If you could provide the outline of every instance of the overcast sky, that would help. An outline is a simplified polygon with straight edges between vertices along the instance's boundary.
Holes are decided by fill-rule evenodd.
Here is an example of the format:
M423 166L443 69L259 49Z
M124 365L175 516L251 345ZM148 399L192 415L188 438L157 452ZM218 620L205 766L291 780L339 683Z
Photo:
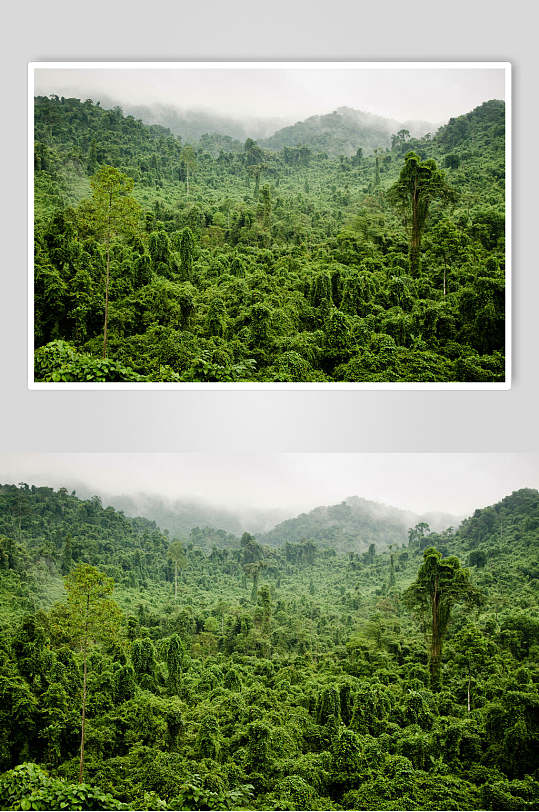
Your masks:
M235 117L282 117L290 121L296 121L314 114L330 112L340 106L348 106L403 121L411 119L443 124L452 116L466 113L489 98L504 99L504 71L499 69L381 69L227 69L93 69L41 69L35 71L35 90L37 95L54 94L98 100L103 95L124 104L168 104L184 109L204 109Z
M420 513L438 510L465 517L476 508L494 503L514 490L524 487L539 488L539 455L527 454L279 454L262 456L187 454L31 454L0 456L0 482L37 484L73 489L82 482L102 493L121 494L156 494L173 499L191 497L228 509L284 508L294 513L311 509L319 505L337 503L349 496L356 495Z

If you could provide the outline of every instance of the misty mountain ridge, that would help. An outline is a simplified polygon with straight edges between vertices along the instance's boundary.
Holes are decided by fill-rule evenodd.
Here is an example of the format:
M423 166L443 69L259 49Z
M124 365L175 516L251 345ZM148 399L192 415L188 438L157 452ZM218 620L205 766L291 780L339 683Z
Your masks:
M334 155L342 154L352 156L358 148L368 151L380 147L390 147L392 135L402 129L407 129L413 138L419 138L430 132L434 133L441 125L430 122L409 120L404 122L349 107L341 107L324 115L315 115L279 130L260 144L266 148L279 150L284 147L307 146Z
M0 542L0 555L5 550L6 538L16 539L20 549L18 555L34 555L48 566L65 559L81 560L100 566L110 564L113 559L120 563L115 569L116 576L129 579L132 568L141 569L143 558L154 566L165 567L171 533L164 533L150 515L131 517L111 505L105 507L97 495L86 499L64 488L29 485L0 484ZM502 553L511 534L517 542L525 543L530 533L536 543L539 524L539 491L523 487L493 505L477 509L463 521L446 514L417 514L354 496L336 505L323 506L278 524L270 531L256 536L258 543L264 545L267 557L285 554L289 547L309 539L320 552L333 549L337 554L365 553L372 543L379 554L408 544L408 529L421 521L426 521L434 533L453 527L457 534L443 534L446 548L452 538L466 541L467 549L498 544ZM180 537L186 544L186 549L211 555L212 549L240 549L240 537L223 530L195 525L190 533ZM520 535L513 530L519 527L523 530Z
M129 494L113 494L92 488L82 483L76 483L76 495L82 499L89 499L97 495L103 504L122 512L130 518L142 517L153 521L162 529L168 531L171 536L188 537L194 527L210 528L239 536L246 531L253 533L265 533L289 516L289 511L277 508L225 508L195 497L166 498L159 495L140 492Z
M125 117L130 115L146 124L166 127L185 142L197 143L205 135L218 135L238 142L237 146L241 148L245 140L250 137L255 140L266 138L293 121L291 117L272 116L264 117L227 115L204 108L185 108L162 103L148 105L124 103L100 94L95 98L104 109L120 107Z
M131 518L142 517L152 521L171 535L186 539L192 536L192 530L198 528L213 531L202 536L197 535L197 543L229 546L232 540L230 536L240 537L243 532L253 533L261 543L275 547L309 538L325 546L333 546L338 550L362 552L373 542L380 551L392 544L400 545L407 542L409 528L424 521L435 531L442 531L451 526L457 528L463 517L441 512L416 513L354 495L337 504L316 507L309 511L290 516L291 511L278 508L225 508L196 498L186 497L171 499L152 494L112 494L97 491L103 505L110 506ZM95 490L80 484L77 489L78 498L88 499L97 494Z
M334 155L342 154L350 156L360 147L367 152L379 147L390 147L392 135L402 129L408 130L412 138L419 138L430 132L435 133L441 123L411 120L400 122L395 119L344 106L324 114L315 114L303 120L294 121L292 117L258 117L226 115L202 108L191 109L159 103L148 105L123 103L100 93L96 100L105 109L120 108L125 116L132 116L146 124L163 126L186 142L204 144L204 135L224 140L220 148L235 151L242 149L244 140L251 138L268 150L279 150L286 146L307 146Z
M378 550L387 549L391 544L399 546L407 542L409 529L420 522L425 522L435 531L442 531L451 526L457 528L462 518L447 513L435 512L419 514L352 495L339 504L318 507L308 512L280 523L260 538L263 543L276 546L309 538L325 546L348 552L363 552L373 543Z

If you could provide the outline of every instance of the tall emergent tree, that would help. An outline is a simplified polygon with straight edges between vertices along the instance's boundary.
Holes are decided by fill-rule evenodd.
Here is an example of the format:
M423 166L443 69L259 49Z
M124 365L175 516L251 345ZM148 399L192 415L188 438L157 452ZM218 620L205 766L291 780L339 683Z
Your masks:
M263 561L258 561L252 563L244 564L243 569L246 575L251 579L252 579L253 585L251 593L251 600L256 603L258 590L258 584L260 573L266 566Z
M90 651L97 643L117 638L121 623L121 611L115 602L109 597L113 591L114 584L113 580L89 564L80 564L64 578L67 595L67 604L58 606L56 616L62 623L62 631L71 644L82 651L83 663L83 670L79 782L83 783L84 769L85 728L87 697L87 664Z
M105 241L106 251L105 308L103 344L103 359L107 354L107 342L110 276L110 263L111 243L114 238L122 234L130 234L134 232L142 209L131 195L135 181L114 167L103 165L91 179L92 195L89 210L93 226L99 237Z
M398 180L390 188L387 193L387 198L389 202L402 212L406 224L410 226L411 233L410 238L409 258L411 274L415 275L419 274L421 241L429 211L430 204L435 199L439 199L444 202L449 202L455 199L456 195L454 190L450 187L446 180L445 172L439 169L435 161L431 159L422 162L417 154L413 152L408 152L405 157L405 161Z
M422 564L419 569L416 579L403 594L405 604L410 608L418 611L425 628L429 645L429 662L431 685L432 690L439 691L441 684L441 663L443 644L447 631L453 606L458 603L479 603L479 594L470 583L468 570L460 567L459 559L455 556L443 558L441 553L432 546L424 551Z
M181 159L185 167L186 175L186 183L187 197L189 197L189 183L190 177L195 171L197 164L196 154L192 146L186 143L181 152Z
M168 558L174 563L174 593L175 601L177 598L178 570L183 568L187 562L187 559L185 555L183 542L175 538L171 543L168 550Z
M264 151L249 137L244 144L244 161L246 165L248 180L252 176L255 180L254 197L258 198L259 187L261 174L266 167L265 156Z

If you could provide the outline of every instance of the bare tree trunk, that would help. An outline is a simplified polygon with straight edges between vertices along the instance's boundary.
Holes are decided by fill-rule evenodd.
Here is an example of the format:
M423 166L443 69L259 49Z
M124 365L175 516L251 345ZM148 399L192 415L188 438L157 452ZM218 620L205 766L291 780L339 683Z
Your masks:
M417 275L419 272L420 256L420 232L417 213L415 206L414 205L412 223L412 231L410 249L410 268L412 275Z
M188 167L186 171L187 173L187 179L186 177L187 185L187 197L189 197L189 170Z
M431 639L430 675L431 689L434 693L440 690L441 650L441 643L439 625L439 599L437 585L435 585L434 594L432 600L432 616Z
M444 266L443 283L443 292L444 298L446 295L446 266Z
M110 243L107 239L107 249L106 272L106 282L105 305L104 335L103 350L103 358L106 359L107 355L107 342L108 320L109 292L110 266Z
M175 600L177 600L177 575L178 569L177 562L175 562Z
M112 192L109 195L108 222L107 227L107 246L106 269L106 281L105 304L104 336L103 351L103 358L106 359L107 351L108 312L109 298L110 265L110 249L111 227Z
M82 784L84 776L84 739L85 735L86 713L86 664L87 660L88 646L86 640L84 642L84 675L82 681L82 718L80 740L80 754L79 777L79 784Z
M412 215L411 232L410 255L410 269L412 276L419 274L420 257L421 229L419 219L419 193L415 184L412 196Z
M441 660L440 652L438 646L437 646L431 650L430 672L431 682L431 690L437 693L440 689L440 682Z
M468 672L467 694L467 710L469 715L471 711L471 699L470 695L471 677L470 672Z

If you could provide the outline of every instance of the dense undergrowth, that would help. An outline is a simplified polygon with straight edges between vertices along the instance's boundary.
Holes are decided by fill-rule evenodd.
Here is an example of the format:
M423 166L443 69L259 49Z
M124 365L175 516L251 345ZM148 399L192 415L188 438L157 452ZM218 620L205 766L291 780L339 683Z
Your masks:
M342 554L316 540L262 547L250 534L209 550L196 547L196 532L172 555L173 541L152 522L127 517L95 499L81 500L64 490L4 485L0 490L0 652L0 803L4 808L291 809L535 809L537 801L536 749L538 694L537 540L539 531L539 494L533 490L519 490L496 505L478 511L457 529L435 534L423 523L411 529L408 544L394 545L380 553L358 541L357 552ZM433 545L449 564L458 556L477 598L474 607L454 605L442 656L441 687L430 684L429 648L418 616L408 607L407 590ZM116 581L112 597L122 611L116 631L97 639L89 651L84 784L78 785L83 651L67 633L69 610L61 575L76 572L85 561Z
M211 135L191 147L165 129L77 99L37 97L35 103L35 376L37 381L235 381L276 382L504 381L505 241L504 103L493 100L450 122L433 135L413 140L404 131L394 137L392 147L359 150L352 157L331 155L309 145L268 150L249 139L244 143ZM436 162L452 191L451 200L432 199L423 231L419 265L410 262L410 226L388 196L410 151ZM135 182L131 196L137 216L112 234L108 248L93 205L90 177L110 165ZM107 361L102 362L107 254L110 266Z

